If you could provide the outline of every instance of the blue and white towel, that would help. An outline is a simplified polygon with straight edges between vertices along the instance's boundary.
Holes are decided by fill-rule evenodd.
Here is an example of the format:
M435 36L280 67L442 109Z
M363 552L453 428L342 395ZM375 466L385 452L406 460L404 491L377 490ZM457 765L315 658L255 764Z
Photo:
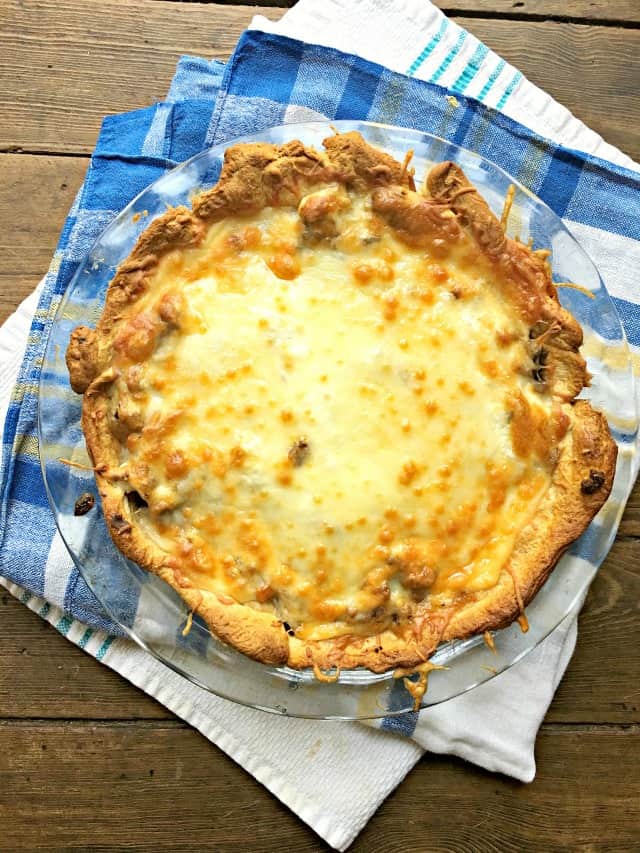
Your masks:
M423 1L406 0L420 45L407 34L396 40L414 57L403 70L449 83L456 92L456 106L440 87L352 55L266 32L245 32L228 66L191 57L181 60L166 101L144 110L105 119L87 177L66 223L52 265L40 289L37 309L32 298L0 334L0 350L8 368L0 370L0 396L6 391L12 368L22 361L5 419L0 497L0 582L71 640L152 695L203 732L268 787L332 845L344 850L379 804L427 749L452 753L527 781L534 776L533 744L538 727L571 654L575 640L575 622L568 620L528 658L494 681L421 716L408 715L402 726L405 739L356 724L327 724L272 717L219 700L180 678L121 637L77 573L55 529L41 481L36 438L36 392L43 344L60 298L93 240L118 211L155 178L209 144L272 125L314 117L371 119L430 131L472 149L497 162L541 196L564 219L593 257L618 305L637 359L640 348L640 298L631 273L640 260L640 175L618 151L618 166L597 156L569 150L471 98L469 92L505 110L527 82L509 76L500 60ZM574 128L576 149L604 152L602 141ZM311 5L304 0L285 16L300 30ZM362 1L369 27L383 4ZM359 5L333 2L320 8L351 9ZM489 723L498 713L505 723L497 733ZM313 40L314 29L297 33ZM548 127L555 122L547 104ZM33 314L30 332L25 327Z
M639 168L628 156L605 141L563 107L470 33L449 19L428 0L347 0L299 1L278 23L256 15L251 27L305 41L309 41L353 54L410 77L435 83L472 98L498 110L538 134L561 144L633 169Z

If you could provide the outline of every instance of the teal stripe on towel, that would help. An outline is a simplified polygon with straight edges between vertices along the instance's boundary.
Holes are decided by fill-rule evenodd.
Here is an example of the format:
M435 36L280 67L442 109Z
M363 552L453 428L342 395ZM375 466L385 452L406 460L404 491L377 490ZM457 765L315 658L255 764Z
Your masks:
M96 655L96 659L100 662L102 661L108 650L115 638L112 634L105 640L99 649Z
M88 642L93 634L93 629L87 628L78 643L78 645L81 649L85 649Z
M439 67L432 76L431 82L437 82L437 81L447 69L459 52L465 40L467 33L463 30L460 34L453 48Z
M64 636L66 636L70 629L73 623L73 619L69 616L65 614L58 622L54 627Z
M505 60L500 60L481 91L477 97L478 101L483 101L502 71L506 65Z
M512 93L516 86L522 78L522 73L518 71L514 76L501 97L496 106L496 109L500 110L504 105Z
M459 92L463 92L478 72L489 50L484 44L479 44L471 58L463 71L457 79L452 85L453 89Z
M412 63L406 73L409 76L413 76L418 68L423 64L426 59L433 51L440 41L447 28L448 22L445 18L443 20L438 31Z

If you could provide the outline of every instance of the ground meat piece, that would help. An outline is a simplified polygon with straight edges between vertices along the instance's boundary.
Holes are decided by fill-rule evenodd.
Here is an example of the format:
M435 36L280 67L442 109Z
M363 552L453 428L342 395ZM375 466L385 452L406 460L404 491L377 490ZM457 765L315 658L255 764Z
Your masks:
M582 481L581 486L581 490L583 493L588 495L593 494L597 491L604 485L606 478L602 471L594 470L592 469L589 474L589 477Z
M95 498L93 494L86 492L81 495L76 502L74 508L74 516L82 516L88 513L95 505Z
M293 443L288 452L288 457L291 463L296 467L300 467L305 462L309 455L310 451L310 445L308 440L304 437L300 437Z

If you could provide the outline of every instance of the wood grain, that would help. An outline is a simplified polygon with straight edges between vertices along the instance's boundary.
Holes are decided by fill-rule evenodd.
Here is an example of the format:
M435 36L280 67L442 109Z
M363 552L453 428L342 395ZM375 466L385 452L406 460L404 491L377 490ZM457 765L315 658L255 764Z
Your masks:
M538 18L596 22L600 24L628 25L640 22L640 5L634 0L568 0L560 4L555 0L433 0L434 4L448 15L465 14L473 13L481 17L497 16L515 18ZM295 5L297 0L254 0L256 5L287 8ZM235 0L217 0L224 4L232 5ZM213 2L213 0L194 0L194 2ZM247 6L255 3L247 2Z
M640 22L640 4L635 0L565 0L561 3L556 0L433 0L448 16L473 13L478 16L498 16L514 18L535 18L595 22L601 24L621 24L628 26Z
M205 5L147 0L108 0L92 4L88 15L86 0L6 0L0 6L0 51L4 59L0 72L0 150L88 153L93 149L102 118L105 114L136 109L153 103L165 95L179 57L187 53L213 58L226 58L253 15L259 12L278 19L283 10L240 6Z
M0 820L3 849L10 850L210 850L218 853L329 850L306 826L229 759L193 731L167 722L134 725L54 723L0 723ZM381 808L351 848L350 853L422 851L483 851L632 849L640 835L640 786L636 766L640 737L638 726L624 729L556 727L543 727L537 744L538 776L530 787L486 772L455 759L427 755ZM587 783L583 776L585 766L592 769Z
M0 718L87 719L101 720L106 719L173 719L171 712L139 690L133 689L120 675L101 665L92 657L70 643L50 625L16 600L5 589L0 589L0 623L2 627L0 647Z
M118 676L70 644L51 627L4 592L0 596L0 619L4 638L0 648L0 717L23 718L114 719L165 718L172 716L162 706L130 687ZM616 543L592 586L586 605L580 617L578 646L566 676L552 704L547 719L551 722L640 724L640 656L633 652L640 646L640 539L620 539Z
M0 589L0 851L210 850L220 853L330 850L303 823L231 760L154 701L74 646ZM618 539L592 587L581 617L578 647L537 740L538 776L527 787L450 758L427 755L374 816L349 853L468 852L638 850L640 783L640 655L640 501L638 486L627 507ZM65 217L80 184L104 114L145 106L164 95L178 56L186 52L224 59L255 12L277 18L293 0L267 0L242 6L154 0L4 0L0 4L0 153L0 190L0 322L35 285L47 267ZM640 2L628 0L436 0L441 7L632 157L640 159L639 49Z
M628 502L626 506L625 511L619 530L619 536L631 536L640 537L640 480L637 480L635 487L632 491Z
M91 152L103 114L129 110L150 104L164 95L180 54L195 53L208 57L226 58L255 11L277 19L283 9L145 0L108 0L94 5L88 16L84 0L6 0L0 10L0 49L5 60L0 71L0 151ZM462 16L456 19L607 139L635 158L640 160L640 140L636 131L640 121L640 99L635 98L640 71L640 55L636 30L541 21L489 20Z
M640 540L633 538L619 538L614 544L590 589L586 604L579 618L577 647L566 674L553 700L546 719L551 722L640 723L640 655L636 652L640 645Z
M35 287L47 270L58 241L59 235L87 168L88 159L79 157L31 156L0 154L0 324Z

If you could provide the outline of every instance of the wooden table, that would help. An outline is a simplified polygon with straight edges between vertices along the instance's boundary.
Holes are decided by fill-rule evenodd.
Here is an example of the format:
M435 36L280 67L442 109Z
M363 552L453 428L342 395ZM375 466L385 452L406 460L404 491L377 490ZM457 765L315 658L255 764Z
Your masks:
M252 778L191 728L76 648L6 593L0 595L0 850L114 850L316 851L326 848L316 836ZM453 759L427 755L380 809L351 849L355 851L640 850L640 619L640 490L636 489L609 557L596 579L581 617L578 649L541 729L537 746L538 776L528 787ZM33 289L47 267L65 217L83 177L103 114L143 107L163 96L180 53L226 58L255 11L276 19L285 11L267 0L269 8L148 0L3 0L0 11L0 321ZM443 9L625 152L640 161L640 2L636 0L455 0Z

